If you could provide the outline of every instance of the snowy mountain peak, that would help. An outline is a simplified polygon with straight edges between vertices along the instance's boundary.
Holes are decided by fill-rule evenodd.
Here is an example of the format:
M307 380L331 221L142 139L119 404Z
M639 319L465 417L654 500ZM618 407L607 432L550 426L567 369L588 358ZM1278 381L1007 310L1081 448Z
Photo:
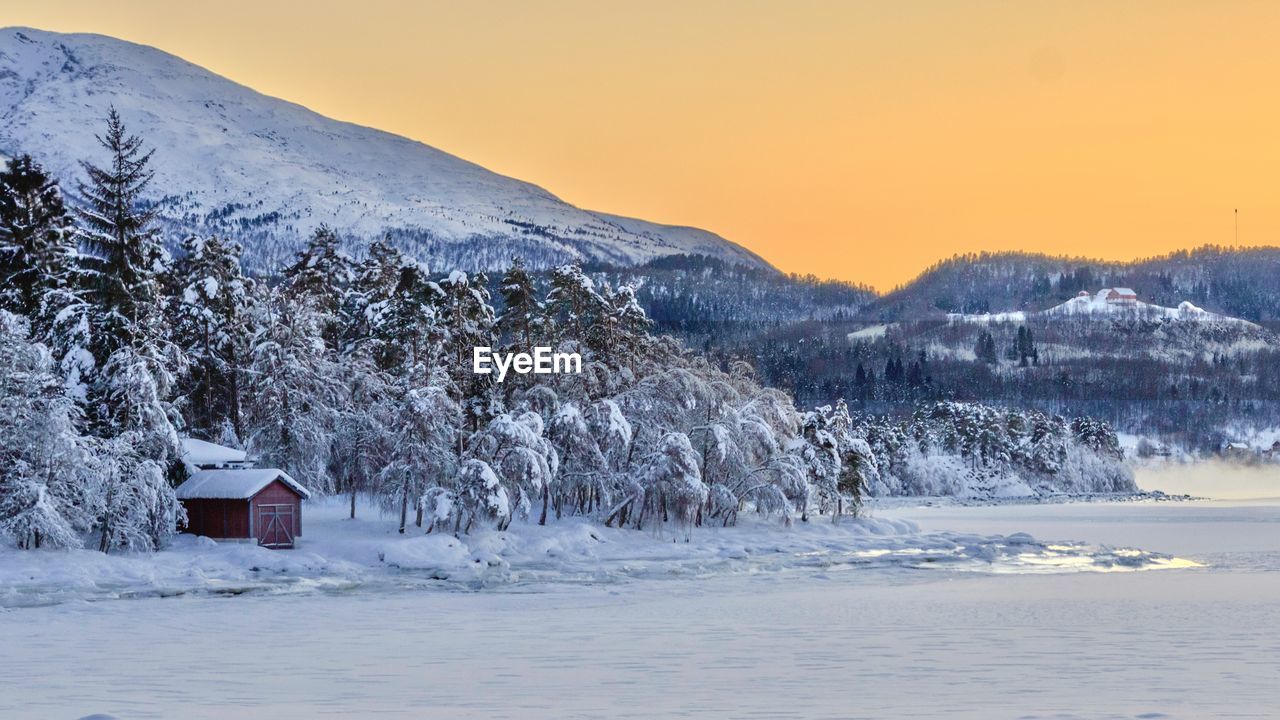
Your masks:
M299 105L264 95L157 49L99 35L56 33L25 28L0 29L0 154L31 153L72 191L80 174L79 159L102 160L94 135L111 104L117 107L130 130L155 149L153 193L168 237L172 240L189 233L230 235L246 245L246 261L255 268L274 268L285 262L315 228L326 223L359 244L387 234L404 250L437 266L494 269L504 267L516 253L537 267L575 259L635 264L660 256L685 253L705 254L749 266L768 267L757 255L710 232L582 210L529 183L502 176L425 144L389 133L327 118Z

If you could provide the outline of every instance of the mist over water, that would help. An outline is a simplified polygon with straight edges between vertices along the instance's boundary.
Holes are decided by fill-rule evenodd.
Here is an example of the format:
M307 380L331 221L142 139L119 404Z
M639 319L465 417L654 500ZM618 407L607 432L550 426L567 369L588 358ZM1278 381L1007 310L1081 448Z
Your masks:
M1142 490L1158 490L1171 494L1184 494L1214 499L1239 500L1280 498L1280 464L1247 465L1216 460L1187 464L1173 464L1153 466L1140 466L1135 469L1135 480Z

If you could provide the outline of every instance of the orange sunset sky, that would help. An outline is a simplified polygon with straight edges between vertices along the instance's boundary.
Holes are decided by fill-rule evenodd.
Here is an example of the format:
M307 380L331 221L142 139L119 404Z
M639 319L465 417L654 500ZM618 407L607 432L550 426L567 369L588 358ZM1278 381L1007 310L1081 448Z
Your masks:
M508 175L537 183L578 206L711 229L754 250L782 269L891 287L954 252L1020 250L1126 259L1209 243L1233 243L1233 208L1239 208L1239 244L1280 244L1280 2L888 2L392 2L384 0L289 2L81 2L0 0L0 24L107 34L159 47L268 94L296 101L328 115L410 136Z

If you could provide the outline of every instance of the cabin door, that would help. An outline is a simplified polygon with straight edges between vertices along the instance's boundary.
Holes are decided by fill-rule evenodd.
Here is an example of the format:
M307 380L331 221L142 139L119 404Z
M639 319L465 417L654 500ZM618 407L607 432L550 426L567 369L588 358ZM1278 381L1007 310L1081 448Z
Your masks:
M291 549L294 545L292 530L294 526L294 513L295 509L293 505L283 504L279 505L257 505L257 537L260 545L268 548Z

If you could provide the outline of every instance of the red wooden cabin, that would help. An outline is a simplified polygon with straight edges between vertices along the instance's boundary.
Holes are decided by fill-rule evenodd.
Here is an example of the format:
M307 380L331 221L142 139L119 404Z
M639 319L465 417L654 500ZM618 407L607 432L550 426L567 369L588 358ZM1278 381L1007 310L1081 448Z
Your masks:
M185 532L226 540L255 540L264 547L281 549L292 548L302 531L301 504L311 493L280 469L253 467L241 451L237 458L229 458L227 454L240 452L206 443L195 445L186 440L187 452L184 459L191 473L189 479L176 489L177 498L183 503L188 515Z

